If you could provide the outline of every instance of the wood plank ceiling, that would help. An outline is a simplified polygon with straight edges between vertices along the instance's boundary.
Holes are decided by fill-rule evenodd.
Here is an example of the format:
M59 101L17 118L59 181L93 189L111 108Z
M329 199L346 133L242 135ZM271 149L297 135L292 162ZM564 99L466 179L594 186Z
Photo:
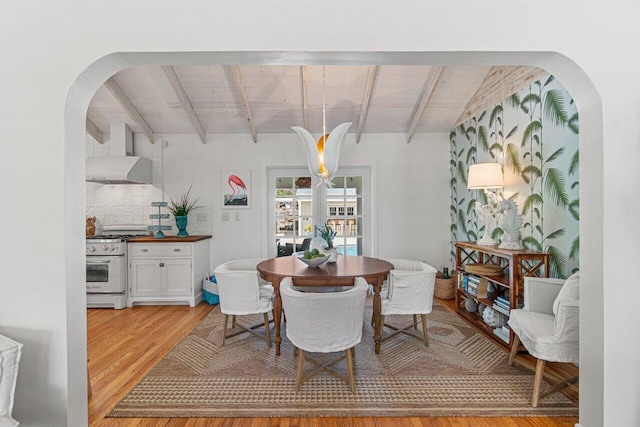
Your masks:
M322 130L323 96L326 104L327 132L342 122L353 121L350 132L355 133L357 142L365 140L368 133L404 133L408 143L416 132L449 132L459 124L490 107L546 74L544 70L528 66L340 66L188 66L134 67L123 70L112 77L97 91L89 107L87 118L87 132L101 144L112 123L128 123L133 132L142 134L153 144L155 134L197 134L202 142L215 139L215 134L248 134L257 143L263 133L292 133L291 126L302 126L314 134L320 134Z

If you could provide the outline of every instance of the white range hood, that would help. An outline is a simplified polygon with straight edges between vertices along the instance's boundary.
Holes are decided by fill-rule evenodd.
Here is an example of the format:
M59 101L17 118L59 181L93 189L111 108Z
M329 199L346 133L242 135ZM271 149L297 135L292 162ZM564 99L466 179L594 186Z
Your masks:
M124 123L111 124L110 132L111 156L88 157L86 161L86 181L107 184L152 184L152 161L147 158L137 156L133 156L133 135L128 126Z

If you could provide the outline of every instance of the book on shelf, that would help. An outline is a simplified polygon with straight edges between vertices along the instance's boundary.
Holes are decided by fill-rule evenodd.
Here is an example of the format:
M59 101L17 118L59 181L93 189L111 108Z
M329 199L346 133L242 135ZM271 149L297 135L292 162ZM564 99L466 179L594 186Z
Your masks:
M495 299L495 301L506 305L506 306L510 306L510 300L501 296L497 296Z
M510 309L497 304L495 301L492 307L495 310L505 315L509 316L510 314Z
M510 340L508 331L506 332L501 328L495 328L493 331L494 335L498 336L501 340L508 344Z
M494 305L495 305L508 310L510 309L510 305L504 303L496 300L494 300Z

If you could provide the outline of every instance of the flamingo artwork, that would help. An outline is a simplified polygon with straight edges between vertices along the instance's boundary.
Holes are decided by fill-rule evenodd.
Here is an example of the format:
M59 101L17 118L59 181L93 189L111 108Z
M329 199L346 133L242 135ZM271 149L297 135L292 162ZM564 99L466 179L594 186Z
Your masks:
M234 174L230 174L227 179L227 183L231 189L231 194L224 194L224 205L227 206L235 205L236 206L248 206L248 202L247 187L243 180L238 176Z

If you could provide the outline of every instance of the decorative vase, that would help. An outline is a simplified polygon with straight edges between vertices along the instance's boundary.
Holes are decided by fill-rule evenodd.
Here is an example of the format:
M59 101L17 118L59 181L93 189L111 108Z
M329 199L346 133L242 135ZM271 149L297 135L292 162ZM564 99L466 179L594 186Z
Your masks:
M338 253L337 249L332 247L333 248L323 248L324 251L328 258L327 262L329 263L333 263L337 262L338 257Z
M177 236L180 237L184 237L188 236L188 234L186 230L188 223L188 216L175 216L176 224L178 231Z

